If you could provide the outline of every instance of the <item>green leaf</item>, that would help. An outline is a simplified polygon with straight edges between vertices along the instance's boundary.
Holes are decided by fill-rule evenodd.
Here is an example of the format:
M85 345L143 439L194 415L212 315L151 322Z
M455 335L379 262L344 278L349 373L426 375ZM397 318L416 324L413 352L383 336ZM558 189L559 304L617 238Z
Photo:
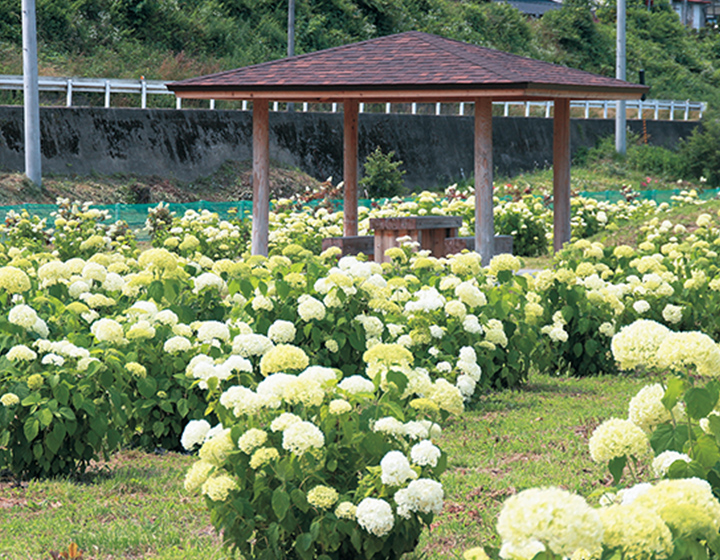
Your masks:
M310 507L309 503L307 501L306 496L304 492L298 488L294 488L290 494L293 504L303 513L307 513Z
M47 427L51 424L53 419L53 415L51 411L47 408L42 408L37 412L37 417L40 423L43 428Z
M147 289L147 293L149 297L156 301L157 303L161 303L165 292L163 282L159 280L154 280L156 281L151 282Z
M288 283L282 280L277 280L275 283L275 287L278 295L281 299L285 300L290 292L290 287Z
M153 432L156 437L160 438L163 434L165 430L165 424L161 421L157 421L153 423L153 428L152 426Z
M149 399L153 398L155 396L157 388L157 384L154 378L149 377L138 379L137 386L138 386L138 390L143 397Z
M613 477L613 484L617 486L619 482L622 477L627 461L627 457L624 455L620 457L616 457L612 459L608 462L608 469Z
M698 420L705 417L713 410L715 403L710 392L704 388L693 387L686 392L684 398L687 414L692 418Z
M114 381L114 377L112 371L106 369L100 373L99 380L102 387L107 389L113 385Z
M720 452L715 438L706 434L704 434L699 436L693 445L693 458L706 468L710 468L720 461Z
M254 289L252 283L246 279L240 280L240 290L242 294L246 299L250 299L253 294Z
M189 407L187 399L183 398L182 398L177 401L176 405L177 409L179 415L184 418L188 414L189 410Z
M35 439L39 432L40 423L38 419L34 417L29 417L25 422L23 428L25 437L29 443L30 442Z
M181 288L180 282L176 280L172 279L166 279L163 284L163 294L166 300L171 303L175 302L180 294Z
M387 381L396 385L400 394L404 393L409 381L407 377L403 372L392 370L387 373Z
M675 428L669 423L665 423L658 426L652 434L650 438L651 445L656 455L667 450L671 450L679 452L683 452L683 447L688 439L688 431L686 425L680 425Z
M705 385L705 389L709 392L710 396L713 401L713 406L716 406L720 397L720 383L716 380L711 380Z
M58 451L66 434L65 426L60 422L56 422L54 426L52 431L46 436L45 440L45 444L50 451L55 455Z
M297 537L296 546L299 552L308 552L313 543L313 538L312 534L308 533L303 533Z
M58 411L58 415L59 415L67 420L73 421L77 420L75 414L72 409L71 409L67 407L61 407Z
M667 470L666 473L667 478L673 479L698 477L699 478L706 478L706 473L705 469L698 461L692 461L688 463L681 459L678 459L671 464Z
M27 407L39 404L42 400L42 396L37 392L32 392L20 402L22 406Z
M68 387L64 383L60 383L54 388L53 393L54 396L61 405L67 405L69 400L70 393Z
M661 401L667 410L672 410L677 403L680 397L685 390L686 384L684 380L678 377L671 377L667 382L667 387Z
M279 521L282 521L285 517L288 511L290 504L290 498L287 492L282 487L278 487L273 492L271 501L273 510Z

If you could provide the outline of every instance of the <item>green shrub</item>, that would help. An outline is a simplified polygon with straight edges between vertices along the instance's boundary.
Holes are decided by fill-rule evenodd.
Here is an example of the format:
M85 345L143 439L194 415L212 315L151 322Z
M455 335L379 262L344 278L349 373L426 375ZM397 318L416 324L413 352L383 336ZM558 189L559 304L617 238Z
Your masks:
M224 392L214 391L207 396L224 430L203 441L208 431L196 432L201 423L191 424L183 438L190 444L201 443L200 458L185 478L185 489L202 491L216 528L223 531L225 542L246 557L262 559L333 560L355 558L396 560L417 547L422 528L429 525L442 506L443 490L438 480L446 465L446 456L430 441L440 428L434 421L441 414L419 411L429 399L413 399L408 377L398 369L379 371L374 381L357 376L341 380L336 370L313 366L298 377L272 373L263 383L273 387L297 383L299 398L281 397L274 405L256 407L253 403L263 392L233 385ZM398 345L374 347L389 356ZM409 436L409 426L417 430ZM405 468L393 470L395 464Z
M394 154L394 150L386 154L379 147L366 158L364 166L364 176L359 185L365 190L367 198L389 198L403 194L404 189L403 176L406 172L400 169L402 161L392 161Z
M123 410L127 403L123 379L117 376L99 360L89 362L82 372L74 360L56 357L57 362L40 364L37 360L29 361L22 359L11 361L6 356L0 358L3 374L0 385L0 467L7 467L18 478L66 475L83 471L89 462L113 450L121 443L122 435L120 427L128 420ZM3 332L18 330L14 325L3 324Z
M686 175L697 178L703 177L707 180L707 184L714 187L720 185L720 122L716 113L709 113L704 116L701 127L694 129L690 137L681 143L680 150L680 157L686 167Z

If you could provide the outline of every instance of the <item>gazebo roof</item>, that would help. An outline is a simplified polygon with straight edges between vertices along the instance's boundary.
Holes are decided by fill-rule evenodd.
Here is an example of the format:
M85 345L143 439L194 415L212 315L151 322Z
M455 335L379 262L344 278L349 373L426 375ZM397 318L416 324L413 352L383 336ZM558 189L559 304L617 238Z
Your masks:
M639 98L648 87L420 32L410 31L310 53L167 84L180 97L209 97L219 99L263 98L276 100L317 101L356 99L363 101L392 101L406 99L421 101L458 101L481 97L492 97L496 100L509 99L595 98L602 99Z

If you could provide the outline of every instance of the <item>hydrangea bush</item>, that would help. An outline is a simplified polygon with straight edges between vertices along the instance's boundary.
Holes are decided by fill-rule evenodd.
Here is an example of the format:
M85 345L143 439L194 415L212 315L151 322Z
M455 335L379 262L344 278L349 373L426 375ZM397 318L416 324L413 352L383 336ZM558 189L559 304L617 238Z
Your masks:
M389 371L383 378L376 376L373 381L361 374L343 377L339 370L311 365L298 374L272 373L251 388L237 384L208 394L219 423L213 428L204 420L188 423L182 438L186 447L200 446L199 459L186 475L185 486L189 491L199 491L205 496L215 527L223 532L224 541L247 557L272 559L283 558L397 558L416 547L420 533L442 509L443 491L438 479L446 464L446 457L434 442L441 430L435 421L446 401L417 398L411 387L412 381L399 371Z

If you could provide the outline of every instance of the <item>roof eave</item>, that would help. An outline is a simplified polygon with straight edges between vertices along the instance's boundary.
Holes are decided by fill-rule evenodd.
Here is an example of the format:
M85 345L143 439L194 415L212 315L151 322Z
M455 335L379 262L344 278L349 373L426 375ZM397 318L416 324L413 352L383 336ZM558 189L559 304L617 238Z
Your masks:
M648 92L649 87L635 84L602 86L542 83L475 84L433 85L362 86L348 85L327 86L323 85L293 86L225 86L219 85L193 86L170 83L166 86L175 92L176 96L182 98L240 100L265 99L275 101L310 102L341 102L345 100L357 100L365 103L410 101L423 102L446 102L471 101L476 98L492 98L499 101L508 100L548 100L557 98L614 100L637 99Z

